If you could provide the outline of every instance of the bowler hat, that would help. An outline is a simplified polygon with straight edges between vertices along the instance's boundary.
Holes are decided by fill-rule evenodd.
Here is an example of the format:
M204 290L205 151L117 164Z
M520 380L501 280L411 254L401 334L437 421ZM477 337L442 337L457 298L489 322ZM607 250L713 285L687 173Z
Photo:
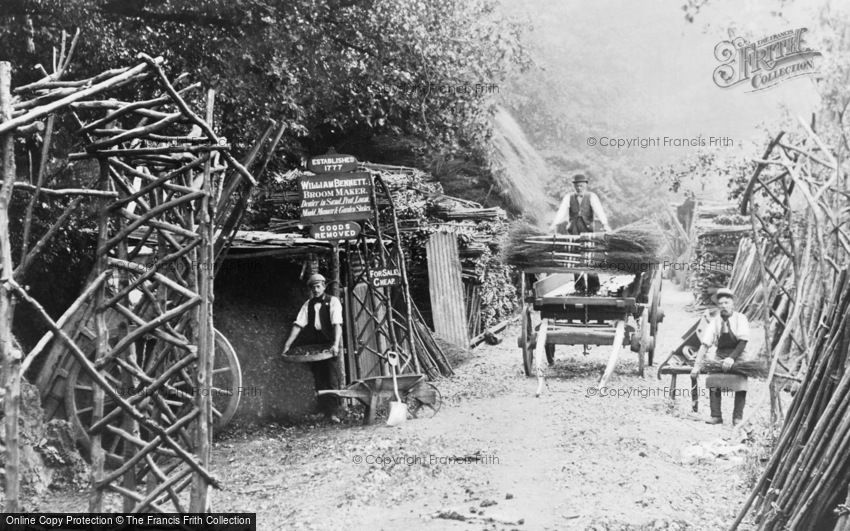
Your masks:
M324 283L326 282L326 278L322 275L317 273L311 275L308 279L307 283L310 287L311 286L316 283L320 282Z
M734 299L735 296L732 290L728 288L719 288L715 293L712 298L715 303L719 302L719 299L723 297L728 297Z
M573 183L585 182L586 183L588 182L588 178L585 175L581 174L576 174L573 178Z

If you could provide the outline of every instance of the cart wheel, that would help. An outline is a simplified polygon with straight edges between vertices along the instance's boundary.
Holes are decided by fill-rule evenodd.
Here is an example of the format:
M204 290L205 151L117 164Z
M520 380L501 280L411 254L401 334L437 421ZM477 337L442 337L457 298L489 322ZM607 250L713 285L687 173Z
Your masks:
M221 430L231 421L238 408L242 391L242 380L241 367L236 352L225 336L218 330L214 329L215 354L212 380L212 386L214 430Z
M645 308L641 315L638 331L636 333L640 334L640 345L638 353L638 373L642 378L644 375L644 358L647 354L650 346L650 341L651 337L649 323L648 308Z
M405 399L410 417L415 419L422 418L431 418L437 414L441 408L442 402L441 394L438 388L429 382L421 382L413 387L406 395Z
M653 337L657 335L658 324L663 318L663 313L660 309L661 295L661 285L662 281L660 272L654 276L649 298L648 305L650 312L649 316L650 328L650 332Z
M240 366L234 350L225 337L215 330L215 355L213 373L213 388L209 391L213 398L214 429L221 429L231 420L239 403L242 382ZM94 384L88 374L81 370L81 365L75 362L69 371L65 394L65 405L68 418L77 440L87 452L91 450L89 428L92 424ZM175 414L179 417L190 408L195 384L187 380L186 376L195 372L189 367L168 379L171 390L161 389L162 403L148 402L148 407L142 413L159 415L161 409L167 406L170 414ZM149 371L146 361L156 357L158 341L143 338L136 343L138 366L145 367L150 378L156 378L176 361L162 357ZM102 432L101 445L105 450L107 467L116 468L123 464L124 438L107 429ZM126 386L125 368L117 362L111 362L106 367L106 378L122 397L126 398L134 392ZM104 398L104 413L108 413L118 405L107 394ZM179 437L182 446L190 450L193 443L184 430ZM144 441L152 440L153 435L141 426L138 438ZM111 424L119 428L124 415L122 411ZM114 344L120 337L116 331L115 335L111 334L110 343Z
M65 401L65 407L75 438L84 448L87 452L91 452L91 439L88 432L88 427L92 424L93 408L93 397L94 385L89 375L81 370L81 366L78 362L74 362L69 372L66 384ZM105 467L110 468L119 468L123 462L123 439L106 430L102 434L101 445L105 450ZM126 391L122 382L123 370L119 365L112 363L108 368L104 375L114 388L118 389L120 395L126 396ZM111 397L105 394L103 404L103 410L106 414L117 406Z
M647 360L649 366L653 365L655 348L655 339L657 335L658 324L663 318L663 311L660 307L661 295L661 285L662 279L659 271L655 276L653 283L653 287L650 293L649 308L649 334L651 339L648 343L647 348Z
M522 308L521 331L518 341L518 345L522 352L523 362L523 366L526 376L532 376L534 369L534 349L531 343L534 331L532 321L532 306L525 302L527 288L527 275L521 272L520 279L520 299L523 305Z
M532 310L531 305L526 304L523 313L522 325L521 346L523 354L523 365L526 376L532 376L534 373L534 347L531 342L533 337Z

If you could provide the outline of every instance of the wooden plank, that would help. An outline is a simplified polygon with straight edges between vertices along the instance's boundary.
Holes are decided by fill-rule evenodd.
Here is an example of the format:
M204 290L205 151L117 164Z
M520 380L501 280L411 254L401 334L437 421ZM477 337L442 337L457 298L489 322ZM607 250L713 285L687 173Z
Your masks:
M538 384L537 387L535 397L539 397L542 393L545 382L545 371L544 360L546 357L545 347L547 340L547 335L549 323L549 319L542 319L538 332L538 336L539 340L534 348L535 370Z
M608 380L613 373L623 341L625 328L624 325L624 321L617 321L616 326L615 335L611 352L606 368L597 386L599 389L605 386Z
M534 291L536 297L545 297L555 290L560 288L564 288L568 284L572 284L574 278L573 274L557 273L549 275L545 278L534 283Z
M375 335L375 324L363 306L363 302L370 303L369 288L365 283L358 283L351 291L351 309L349 315L349 322L354 324L354 343L350 348L359 350L359 342L364 341L366 346L376 351L378 350L377 339ZM357 359L358 377L363 378L382 375L380 358L368 349L363 349Z
M465 347L469 344L468 332L465 325L467 322L461 274L461 266L458 254L456 237L453 233L443 232L433 234L426 245L426 251L429 281L429 289L435 332L447 340L458 345Z

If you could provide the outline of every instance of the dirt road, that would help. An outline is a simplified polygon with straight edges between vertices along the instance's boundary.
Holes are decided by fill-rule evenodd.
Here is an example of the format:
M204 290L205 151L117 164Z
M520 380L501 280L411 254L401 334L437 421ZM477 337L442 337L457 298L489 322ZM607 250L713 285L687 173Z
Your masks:
M398 428L345 424L289 428L268 426L250 433L238 432L217 441L214 451L214 471L229 485L226 491L214 493L213 504L217 511L257 511L260 529L719 529L730 522L745 493L752 470L732 436L730 399L724 399L725 426L706 426L707 395L702 395L700 416L690 415L690 398L681 396L672 404L664 392L670 378L657 381L652 367L644 380L636 376L636 354L625 352L607 388L594 395L594 387L604 368L608 349L599 346L585 358L580 348L560 347L543 396L534 398L536 381L522 375L516 327L508 330L501 345L476 349L454 379L438 383L446 399L442 411L432 419L411 421ZM685 309L691 297L667 282L662 300L668 317L661 326L657 359L673 348L696 316ZM758 403L765 390L751 383L750 404Z

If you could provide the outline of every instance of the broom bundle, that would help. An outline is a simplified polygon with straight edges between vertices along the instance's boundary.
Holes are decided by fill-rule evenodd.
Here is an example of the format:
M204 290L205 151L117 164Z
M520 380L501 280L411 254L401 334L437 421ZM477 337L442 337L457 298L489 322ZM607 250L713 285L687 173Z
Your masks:
M519 267L555 267L637 272L646 270L650 264L657 263L663 243L663 234L657 225L644 224L640 225L634 224L623 227L611 233L586 233L578 235L565 235L546 233L539 228L526 222L515 222L503 246L503 258L506 263Z
M768 374L768 368L766 360L762 359L756 360L747 360L735 361L732 367L729 371L723 371L722 366L722 362L713 360L705 360L702 366L701 371L705 373L718 373L727 372L730 374L737 374L745 376L764 379Z

